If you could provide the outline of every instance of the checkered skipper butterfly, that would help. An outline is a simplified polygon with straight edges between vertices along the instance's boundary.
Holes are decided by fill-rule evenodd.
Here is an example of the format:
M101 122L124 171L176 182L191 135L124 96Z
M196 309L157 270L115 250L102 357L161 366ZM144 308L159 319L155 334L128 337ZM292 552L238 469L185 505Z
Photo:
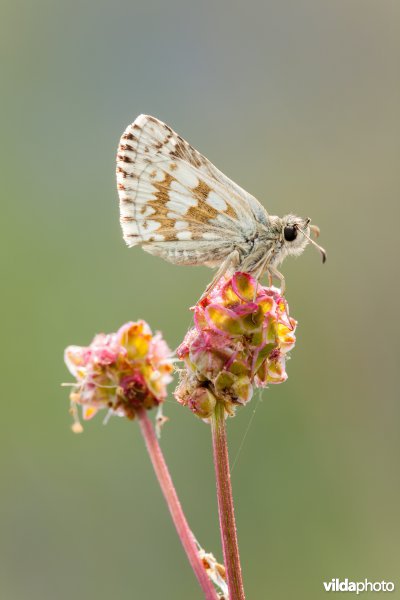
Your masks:
M141 245L144 250L176 264L187 265L205 265L213 268L219 267L213 280L207 289L206 294L223 275L238 270L249 273L258 278L267 272L271 283L273 275L281 281L282 294L284 290L284 276L276 269L287 255L299 255L310 241L320 250L324 262L326 257L325 251L309 237L311 232L318 236L318 228L310 224L310 219L297 217L291 214L282 217L270 216L256 199L228 178L168 126L152 116L140 115L125 131L121 138L117 156L117 180L120 202L120 218L124 239L129 246Z

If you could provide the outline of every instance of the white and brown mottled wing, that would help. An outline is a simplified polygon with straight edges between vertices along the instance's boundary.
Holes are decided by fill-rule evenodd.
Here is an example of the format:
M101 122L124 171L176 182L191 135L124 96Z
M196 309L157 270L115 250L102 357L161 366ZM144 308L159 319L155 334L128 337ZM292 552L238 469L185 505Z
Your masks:
M120 201L120 216L124 239L129 246L140 244L146 250L176 263L193 264L218 262L231 251L234 246L254 236L258 223L265 223L267 218L266 211L257 200L228 178L168 126L151 116L140 115L125 131L121 138L117 156L117 182Z

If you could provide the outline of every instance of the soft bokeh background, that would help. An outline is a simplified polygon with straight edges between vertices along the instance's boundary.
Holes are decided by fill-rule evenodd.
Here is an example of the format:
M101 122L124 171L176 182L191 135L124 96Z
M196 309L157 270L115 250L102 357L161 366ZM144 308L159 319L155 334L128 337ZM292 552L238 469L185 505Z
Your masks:
M192 319L187 308L195 302L212 274L205 268L178 268L123 244L120 234L114 172L115 149L123 129L142 111L165 120L235 180L261 200L272 214L299 213L319 224L329 260L323 268L314 249L284 265L291 311L300 324L286 384L269 389L228 423L232 459L255 412L232 476L246 591L249 599L312 600L326 596L321 583L334 577L394 581L398 587L391 597L400 597L399 559L399 411L397 343L399 332L397 302L399 292L400 6L396 0L234 2L82 1L23 0L2 3L0 22L2 126L1 154L2 242L2 343L0 599L5 600L202 598L171 524L136 425L116 418L103 428L100 417L87 425L83 436L71 434L67 392L59 383L69 379L61 357L66 344L87 344L95 332L115 330L122 322L141 317L163 331L172 348L180 342ZM189 520L204 547L221 557L208 427L171 399L165 407L170 419L161 441Z

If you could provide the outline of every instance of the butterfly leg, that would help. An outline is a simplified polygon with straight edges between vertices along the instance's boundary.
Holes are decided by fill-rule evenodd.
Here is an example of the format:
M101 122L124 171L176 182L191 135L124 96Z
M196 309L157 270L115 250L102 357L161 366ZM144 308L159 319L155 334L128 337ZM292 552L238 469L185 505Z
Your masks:
M256 282L255 290L254 295L253 302L255 302L257 296L259 283L260 280L267 269L268 262L269 260L269 256L268 256L263 259L261 264L258 269L255 273L254 275ZM272 279L268 271L269 279L269 285L271 285L271 283Z
M268 267L268 273L270 278L275 277L280 281L281 295L283 296L285 293L285 287L286 289L285 283L285 279L282 273L281 273L274 267L270 265Z
M198 302L202 301L214 288L217 284L220 279L226 274L228 270L232 267L236 268L240 261L240 256L239 251L236 249L232 251L222 263L213 279L204 292L200 298Z

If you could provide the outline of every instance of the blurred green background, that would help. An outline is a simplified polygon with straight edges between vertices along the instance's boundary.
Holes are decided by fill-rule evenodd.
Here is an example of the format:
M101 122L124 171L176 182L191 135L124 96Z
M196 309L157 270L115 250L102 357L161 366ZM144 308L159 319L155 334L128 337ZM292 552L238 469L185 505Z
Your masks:
M288 259L283 266L292 315L299 320L297 345L288 364L289 382L266 391L228 422L231 456L235 457L254 411L255 415L232 475L245 584L248 599L311 600L325 597L322 582L334 577L394 581L397 587L390 597L400 597L399 560L399 423L397 338L399 289L400 5L396 0L234 2L82 1L25 0L2 3L0 21L2 125L1 158L2 356L0 598L6 600L201 599L201 595L176 536L149 463L137 425L115 418L104 428L99 417L86 425L84 435L71 434L67 392L59 383L71 380L61 358L66 344L88 344L96 332L112 331L127 320L142 318L163 331L171 347L179 344L191 322L190 310L212 275L206 268L175 267L137 249L127 250L120 233L113 160L122 130L142 111L164 120L265 205L270 213L282 215L290 211L312 218L322 229L321 242L329 252L326 266L310 247L299 260ZM162 444L189 520L202 545L221 559L209 427L176 404L171 395L165 411L171 419L163 431Z

